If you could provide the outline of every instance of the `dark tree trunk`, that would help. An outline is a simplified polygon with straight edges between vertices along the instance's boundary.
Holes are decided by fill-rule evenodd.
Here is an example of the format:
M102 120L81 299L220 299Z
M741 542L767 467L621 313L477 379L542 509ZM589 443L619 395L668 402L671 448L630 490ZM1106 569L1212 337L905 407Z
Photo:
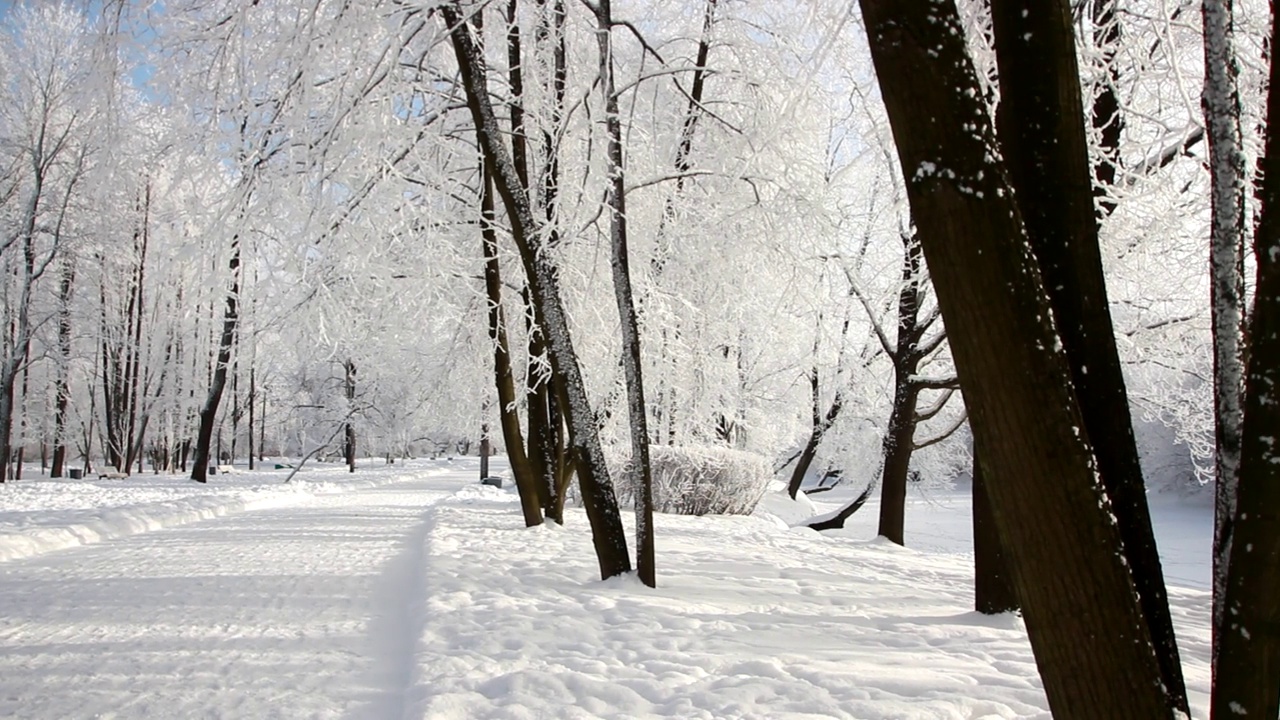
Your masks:
M538 480L538 489L547 517L559 524L563 524L563 510L569 475L564 469L569 463L563 429L562 412L558 405L557 379L549 371L550 366L543 327L545 322L526 288L522 296L527 307L528 329L528 357L526 375L528 379L528 457ZM535 34L535 47L551 70L545 90L551 98L550 115L542 130L541 198L546 222L547 247L553 248L559 245L557 219L560 178L558 152L553 130L560 126L564 111L567 76L565 29L566 13L563 0L536 0L540 15Z
M908 372L904 369L896 373L895 392L889 423L883 443L883 464L881 486L881 501L878 530L878 534L899 545L904 545L905 504L910 463L913 452L913 439L916 427L915 409L918 392L908 380L915 370Z
M255 421L256 387L255 368L251 367L249 375L249 390L247 402L248 406L248 432L247 436L248 448L248 468L251 472L255 467L255 446L254 439Z
M1070 8L1066 0L1051 3L1029 0L992 0L994 39L1000 71L1001 106L997 116L999 138L1020 211L1037 260L1069 365L1087 437L1093 446L1098 470L1120 528L1123 549L1160 664L1162 680L1174 710L1189 713L1183 676L1133 430L1128 399L1113 330L1098 241L1098 230L1090 184L1090 168Z
M638 476L633 478L637 542L637 570L640 580L649 587L656 587L651 465L649 455L649 437L642 371L639 325L631 284L627 230L625 174L620 112L615 87L611 37L612 20L610 0L598 0L596 6L601 88L604 102L608 155L608 173L612 184L607 199L611 215L612 274L622 338L622 362L626 383L633 466Z
M788 494L794 500L797 496L804 479L812 463L825 432L832 426L838 417L843 405L843 395L839 388L836 389L832 402L824 415L820 409L819 367L815 364L810 373L812 424L811 432L805 446L800 453L788 484ZM817 339L815 339L815 361L817 353Z
M259 422L259 441L258 445L259 457L259 461L263 461L265 452L265 433L267 409L267 394L265 388L262 396L260 417Z
M481 204L481 234L485 261L484 275L488 305L488 331L493 345L495 382L498 400L501 431L521 503L522 512L527 527L539 526L544 521L537 486L538 480L526 456L521 429L501 292L501 280L495 223L495 210L491 175L486 167L482 173Z
M861 0L871 51L907 185L908 197L945 322L976 441L983 449L995 482L990 487L991 505L1000 536L1005 539L1029 635L1052 712L1059 718L1170 718L1173 714L1122 551L1121 536L1107 513L1104 490L1095 479L1091 446L1086 439L1066 359L1059 350L1048 301L999 155L955 2L930 0Z
M531 419L529 452L525 452L525 441L519 423L519 414L514 387L514 376L507 336L505 314L501 299L500 268L497 253L496 219L493 178L490 168L482 162L482 233L484 242L486 290L490 301L489 325L491 341L495 343L495 369L497 377L502 429L526 524L530 527L544 523L543 509L551 491L544 486L536 459L529 458L536 453ZM523 57L518 16L518 0L509 0L507 7L507 51L510 98L508 104L511 126L512 162L522 190L529 194L528 144L524 123ZM479 28L481 16L477 15L476 22Z
M1215 629L1218 640L1211 707L1213 720L1232 718L1276 718L1280 710L1280 565L1280 455L1274 435L1280 424L1280 408L1275 391L1280 382L1280 63L1271 61L1266 142L1259 193L1261 212L1254 248L1257 259L1255 304L1251 324L1239 485L1222 624ZM1272 17L1271 47L1280 43L1280 21Z
M73 294L75 274L74 259L68 254L62 261L59 283L58 302L58 331L57 335L58 359L57 373L55 382L54 437L51 478L59 478L63 476L67 451L67 412L70 400L71 331L71 302Z
M896 346L891 354L894 366L895 390L889 421L883 443L882 460L881 500L878 534L899 545L904 545L905 501L916 426L916 408L920 390L914 379L921 359L918 345L920 337L918 333L921 272L921 251L918 238L903 236L904 251L901 282L898 301Z
M603 579L631 571L631 565L623 526L599 438L595 415L591 410L582 373L572 341L557 277L549 271L550 259L542 251L542 221L534 216L528 195L521 186L509 153L503 142L490 100L484 63L456 4L446 4L439 7L440 13L449 30L471 114L484 155L512 224L512 234L524 266L531 294L544 320L553 371L562 380L558 385L560 405L566 410L583 503L592 528L594 546Z
M1015 611L1019 608L1013 581L993 517L987 487L988 479L982 465L981 452L975 444L973 452L972 481L972 510L975 574L975 608L979 613L994 614Z
M349 359L344 363L345 381L345 395L348 406L348 419L345 425L344 457L350 473L354 473L356 469L356 445L357 439L353 417L355 410L356 382L356 369L353 361Z
M1238 84L1239 63L1235 53L1233 35L1234 13L1232 0L1205 0L1202 4L1202 23L1204 28L1205 80L1202 101L1208 138L1211 191L1210 265L1212 329L1214 350L1215 468L1215 533L1213 551L1214 629L1222 629L1229 560L1231 555L1242 443L1244 338L1244 263L1246 162L1242 145L1241 108ZM1213 653L1216 657L1219 633L1215 632Z
M238 326L239 281L240 261L240 241L238 237L233 240L232 254L229 264L231 283L225 302L225 312L212 379L207 397L199 413L199 426L193 458L192 479L202 483L206 482L215 422L225 386Z

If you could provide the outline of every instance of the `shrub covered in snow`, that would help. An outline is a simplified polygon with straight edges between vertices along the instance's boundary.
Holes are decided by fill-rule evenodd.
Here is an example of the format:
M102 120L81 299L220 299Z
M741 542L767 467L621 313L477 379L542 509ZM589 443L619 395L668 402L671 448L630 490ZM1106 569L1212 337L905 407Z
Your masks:
M654 445L650 448L654 509L659 512L689 515L722 514L749 514L754 510L773 478L768 459L761 455L719 447ZM635 486L633 467L629 456L620 459L616 476L619 503L632 504Z

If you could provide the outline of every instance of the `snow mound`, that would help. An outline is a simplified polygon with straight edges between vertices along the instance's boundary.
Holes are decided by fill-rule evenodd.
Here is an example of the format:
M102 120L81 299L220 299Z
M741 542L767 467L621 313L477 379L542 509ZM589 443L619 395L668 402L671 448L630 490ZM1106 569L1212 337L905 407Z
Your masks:
M786 528L811 521L818 512L815 505L803 491L798 493L794 500L788 495L786 482L774 481L760 501L752 514L758 517L774 520Z

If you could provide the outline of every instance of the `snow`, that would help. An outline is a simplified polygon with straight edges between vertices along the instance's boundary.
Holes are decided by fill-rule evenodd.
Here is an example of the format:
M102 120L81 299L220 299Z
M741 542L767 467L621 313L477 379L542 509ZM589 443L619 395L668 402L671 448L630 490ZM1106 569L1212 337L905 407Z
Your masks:
M984 616L971 611L972 559L964 491L912 492L905 549L874 538L875 499L857 513L843 531L823 533L788 526L848 500L849 488L795 501L771 493L753 516L656 516L659 588L649 591L633 575L600 582L584 512L569 510L566 527L524 528L515 492L478 485L478 462L465 459L360 469L331 468L298 475L298 487L281 487L282 470L214 477L209 487L165 477L95 482L26 482L0 487L0 553L12 559L0 564L0 717L425 718L1048 718L1045 701L1022 623L1016 615ZM1207 717L1209 503L1158 496L1152 506L1170 574L1170 594L1196 717ZM96 523L106 531L92 544L33 546L21 538Z

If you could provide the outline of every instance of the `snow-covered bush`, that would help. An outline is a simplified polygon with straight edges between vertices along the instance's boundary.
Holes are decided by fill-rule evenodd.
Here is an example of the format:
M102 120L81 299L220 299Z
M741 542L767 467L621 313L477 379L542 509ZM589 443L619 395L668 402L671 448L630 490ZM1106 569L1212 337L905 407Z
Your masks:
M678 446L652 445L650 449L654 509L659 512L688 515L723 514L749 514L754 510L773 478L768 459L762 455L713 446ZM616 475L616 488L620 504L632 504L635 486L631 457L621 457Z

